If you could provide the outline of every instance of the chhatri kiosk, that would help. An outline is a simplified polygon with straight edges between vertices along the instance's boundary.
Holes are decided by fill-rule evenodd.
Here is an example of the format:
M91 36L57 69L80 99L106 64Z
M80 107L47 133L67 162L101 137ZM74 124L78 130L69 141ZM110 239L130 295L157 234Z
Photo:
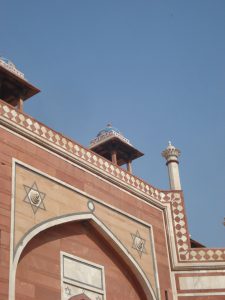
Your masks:
M190 238L179 174L179 151L170 143L163 153L168 169L170 184L170 189L165 191L155 187L134 175L131 166L132 161L143 155L115 128L110 124L97 135L87 148L43 124L23 112L23 103L39 92L38 88L29 83L12 62L1 57L0 62L0 300L50 300L54 299L73 300L196 300L225 300L225 249L207 248Z

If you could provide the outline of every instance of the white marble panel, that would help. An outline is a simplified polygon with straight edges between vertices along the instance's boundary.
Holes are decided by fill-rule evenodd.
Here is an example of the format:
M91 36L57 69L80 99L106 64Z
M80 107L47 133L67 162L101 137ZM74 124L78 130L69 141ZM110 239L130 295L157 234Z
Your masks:
M75 260L74 258L63 256L63 262L64 278L65 278L81 283L103 290L103 286L102 269L82 261Z
M195 290L214 289L225 289L225 276L194 276L192 277L179 277L179 282L181 291L182 290Z

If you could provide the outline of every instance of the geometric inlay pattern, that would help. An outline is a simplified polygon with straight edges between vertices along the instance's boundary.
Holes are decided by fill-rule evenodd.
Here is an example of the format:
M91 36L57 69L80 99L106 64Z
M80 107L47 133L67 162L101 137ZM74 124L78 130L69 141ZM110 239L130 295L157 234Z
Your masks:
M40 192L36 183L34 182L32 186L31 187L24 185L24 188L26 192L26 197L25 195L24 202L25 202L30 204L34 214L36 214L37 210L39 209L46 210L43 202L45 198L46 194L42 192Z
M145 246L146 240L141 237L139 232L138 231L137 229L136 234L131 233L132 238L133 242L132 247L133 249L137 250L138 253L140 257L140 259L143 253L147 254Z
M176 244L178 252L178 257L180 261L202 262L223 261L225 260L225 249L200 248L190 248L188 240L188 233L184 210L184 204L180 196L179 198L175 198L171 204L174 229L175 234Z
M0 118L7 119L9 120L21 128L23 128L27 131L31 132L37 138L41 138L41 140L53 145L65 153L66 152L67 156L75 158L84 162L85 161L90 165L96 169L101 170L109 174L115 178L131 186L135 189L140 191L155 200L164 203L170 202L176 193L169 191L162 191L152 186L139 178L138 178L121 168L114 165L107 160L86 148L69 139L57 132L40 123L31 117L19 112L1 100L0 101Z
M112 164L112 163L102 157L80 145L48 127L40 123L31 117L26 115L0 100L0 119L7 120L11 127L13 124L23 130L26 134L30 132L35 138L50 145L67 155L68 158L76 159L79 162L86 163L97 171L101 170L118 181L123 182L131 188L144 194L152 200L163 203L170 203L172 210L172 216L178 253L178 259L184 262L212 262L225 261L225 249L209 248L190 248L187 226L185 218L183 201L181 192L173 191L162 191L152 186L141 179ZM26 198L25 202L28 202L31 206L34 213L36 213L37 209L45 209L43 202L45 194L41 193L42 202L38 206L30 202L30 198ZM37 193L38 191L34 185L34 189ZM30 186L26 188L30 190Z

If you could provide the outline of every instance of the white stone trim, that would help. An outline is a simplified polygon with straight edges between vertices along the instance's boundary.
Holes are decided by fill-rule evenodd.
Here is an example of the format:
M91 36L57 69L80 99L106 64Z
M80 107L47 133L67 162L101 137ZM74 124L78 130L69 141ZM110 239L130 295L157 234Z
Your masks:
M164 223L165 225L165 229L167 233L168 241L168 253L171 259L171 264L172 268L173 268L178 265L177 255L177 251L176 246L174 233L173 226L172 217L171 212L170 205L169 202L166 206L165 213L166 219Z
M189 290L193 291L194 290L204 290L225 289L225 276L223 275L219 275L199 276L192 276L190 273L190 276L180 276L179 279L178 277L180 290L185 290L185 291Z
M184 271L186 270L182 271L183 270L179 271L174 271L174 274L205 274L207 273L209 275L213 273L225 273L225 270L210 270L212 271L206 270L194 270Z
M207 293L178 293L177 295L180 297L184 296L188 297L188 296L190 297L197 296L195 297L200 296L221 296L225 295L225 293L223 292L217 292L211 293L213 292L209 293L211 292Z
M165 219L168 219L168 215L170 211L170 208L168 203L167 206L164 212L166 213L164 214L163 212L163 225L164 227L166 247L168 255L168 264L170 269L169 271L171 283L172 291L174 299L172 300L177 300L177 291L175 277L173 272L171 271L172 267L171 265L172 265L171 259L176 258L177 258L176 254L175 249L171 249L168 243L172 242L171 241L171 237L169 236L168 235L168 230L169 230L166 226L167 224ZM174 244L175 243L172 243L172 247ZM172 254L171 252L172 250Z
M140 191L132 191L131 193L132 187L127 184L123 182L123 184L118 183L116 178L113 178L108 174L104 177L97 174L94 170L90 170L82 166L76 162L66 158L63 156L53 151L52 151L38 143L33 141L6 127L0 124L0 128L1 128L20 138L25 140L32 144L57 157L84 171L101 180L107 183L117 187L117 189L118 189L132 196L137 197L138 201L143 201L148 205L160 211L165 208L165 203L161 203L157 201L149 196L143 195L145 194ZM15 159L15 161L16 161L22 165L26 166L32 170L33 170L50 178L52 177L49 175L34 168L27 164ZM66 185L66 182L62 184ZM60 180L57 181L60 182Z
M125 183L131 190L138 191L148 199L148 201L153 201L157 206L157 202L162 203L170 201L174 193L173 191L162 191L152 186L141 179L136 177L123 169L113 164L109 161L95 153L89 150L49 128L43 124L39 123L31 117L17 111L12 107L0 100L0 110L2 110L0 114L0 122L6 127L10 128L24 136L28 137L37 143L43 145L47 148L73 161L79 162L83 167L91 169L92 171L101 175L106 175L117 182L118 184ZM35 127L35 130L31 127Z

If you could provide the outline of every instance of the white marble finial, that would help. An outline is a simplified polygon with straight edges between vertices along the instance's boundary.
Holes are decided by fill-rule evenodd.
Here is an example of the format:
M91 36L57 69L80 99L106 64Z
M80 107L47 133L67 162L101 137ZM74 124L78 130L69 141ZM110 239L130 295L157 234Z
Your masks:
M162 152L162 156L167 160L167 162L171 160L177 160L178 162L178 157L179 157L181 152L180 151L180 150L176 148L172 145L171 141L169 141L168 144L167 148Z

